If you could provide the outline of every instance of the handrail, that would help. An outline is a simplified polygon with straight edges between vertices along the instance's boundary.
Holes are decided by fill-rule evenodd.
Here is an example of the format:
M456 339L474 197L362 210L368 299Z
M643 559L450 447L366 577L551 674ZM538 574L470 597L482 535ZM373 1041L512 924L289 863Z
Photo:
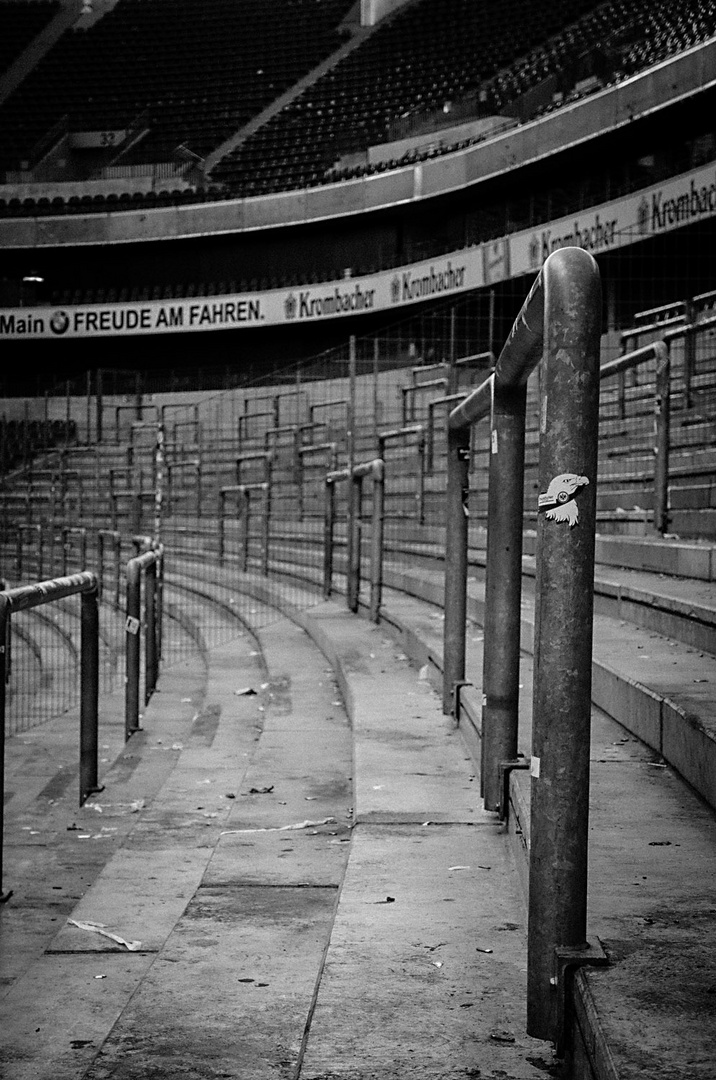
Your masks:
M618 357L602 365L599 373L600 381L614 375L621 374L653 359L656 361L654 409L655 429L654 445L655 477L654 529L662 535L669 530L669 482L671 363L669 349L664 340L659 340ZM623 416L623 383L620 387L620 396L622 403L621 412Z
M263 492L263 511L261 533L261 571L264 576L268 575L270 536L271 493L270 478L268 480L224 486L218 491L219 558L222 562L225 555L225 517L226 501L229 496L235 494L240 496L239 511L243 510L242 547L241 570L245 573L248 568L250 511L252 491Z
M194 472L196 480L195 494L196 500L195 511L198 518L201 514L202 498L202 474L201 461L199 457L181 460L170 460L165 463L167 482L167 512L171 513L174 509L174 497L173 474L177 471L182 471L190 469Z
M163 547L157 544L128 561L126 568L126 614L125 629L126 651L125 718L125 742L135 732L140 730L140 638L143 629L145 638L145 684L144 705L148 704L157 684L161 647L158 629L161 624L161 614L160 567L163 561ZM141 603L141 583L143 575L145 580L144 597L144 614Z
M86 565L87 537L86 527L64 526L61 528L62 544L62 574L66 575L68 570L67 561L68 563L69 543L70 536L79 538L80 558L80 564Z
M143 407L140 395L134 402L130 403L125 402L114 405L115 419L115 440L118 445L121 441L120 436L120 413L130 409L134 411L137 421L141 422Z
M464 678L467 555L469 439L472 423L492 411L484 636L482 772L487 810L498 808L500 767L516 759L519 694L521 571L526 382L542 358L540 439L533 730L529 908L527 1033L537 1037L559 1041L563 1019L558 1004L561 987L555 987L556 950L567 946L581 962L592 956L586 946L587 848L594 555L595 538L601 290L597 265L590 254L577 247L557 250L548 257L518 315L492 374L449 414L448 431L447 545L445 571L444 708Z
M370 596L369 613L372 621L379 622L382 597L383 569L384 489L385 468L383 460L378 458L346 468L329 472L325 478L324 553L324 597L330 597L332 590L334 533L335 519L335 484L346 481L350 483L348 506L348 558L346 595L349 609L354 612L358 611L360 588L362 490L363 479L370 476L373 480L370 574Z
M334 470L336 466L338 454L337 444L333 441L301 446L296 446L296 457L297 461L296 478L298 490L298 517L301 522L304 516L304 494L303 490L304 482L304 458L319 453L328 455L329 461L329 471Z
M435 448L434 449L435 435L435 408L447 405L453 405L458 402L463 400L467 396L467 392L459 392L432 399L428 404L428 412L426 436L426 458L425 465L427 474L433 473Z
M447 390L449 386L449 379L445 377L421 382L399 388L402 398L401 413L402 421L405 426L409 421L415 419L414 413L415 413L414 401L411 402L410 416L408 415L407 400L409 394L413 395L428 390L434 390L439 387Z
M416 514L419 524L424 524L425 506L426 441L425 426L420 425L410 425L378 433L377 440L378 458L385 459L386 444L390 441L397 441L405 438L416 437L419 466L418 471L418 488L416 494Z
M121 535L117 530L101 529L97 532L98 566L98 591L101 600L104 589L104 582L105 546L110 545L115 553L114 594L114 604L119 607L120 599L121 571Z
M12 893L2 891L2 849L3 839L6 687L8 679L8 640L12 613L41 606L76 594L81 594L80 694L80 730L79 803L80 807L89 795L103 790L98 781L99 640L98 588L96 575L90 571L83 571L79 573L23 586L0 592L0 901L6 901Z
M257 412L255 413L247 413L240 415L237 419L237 438L239 443L246 437L243 428L249 421L253 421L268 418L275 420L275 412Z
M345 406L348 412L351 403L348 398L335 399L317 402L309 405L309 424L315 424L314 415L318 409L330 408L336 406ZM325 420L323 423L328 424Z

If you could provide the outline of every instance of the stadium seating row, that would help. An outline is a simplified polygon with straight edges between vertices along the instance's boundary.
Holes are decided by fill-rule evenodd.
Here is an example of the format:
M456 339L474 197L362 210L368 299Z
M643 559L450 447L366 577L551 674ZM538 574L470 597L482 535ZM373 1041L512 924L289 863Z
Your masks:
M37 0L33 3L19 2L15 0L4 0L0 5L0 75L4 73L61 8L58 0Z
M529 116L544 114L704 40L716 32L716 2L695 0L628 3L612 0L597 6L588 0L550 4L548 13L528 0L497 6L447 0L439 8L427 3L412 4L376 28L368 38L218 162L210 174L215 185L188 193L180 190L79 200L8 200L0 209L3 216L122 210L141 201L144 206L179 204L224 196L255 196L378 173L464 148L475 139L422 147L378 163L343 163L346 158L389 140L397 122L449 112L458 103L472 99L476 115L510 114L525 120L523 103L537 90ZM341 44L340 19L347 14L347 0L332 0L328 11L302 0L295 0L290 12L256 0L248 8L221 1L209 18L198 0L173 4L169 21L163 5L121 0L116 7L87 31L68 31L0 108L0 169L30 169L47 146L42 140L58 121L65 131L109 131L112 153L87 156L89 170L116 159L126 166L175 161L179 146L203 159ZM138 136L125 146L122 139L134 123Z

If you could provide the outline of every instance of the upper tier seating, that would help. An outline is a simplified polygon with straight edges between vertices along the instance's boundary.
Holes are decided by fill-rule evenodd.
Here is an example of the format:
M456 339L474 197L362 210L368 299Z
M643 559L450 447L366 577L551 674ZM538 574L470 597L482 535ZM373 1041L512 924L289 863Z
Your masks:
M623 78L716 33L716 3L690 0L678 5L675 0L641 1L636 5L613 0L597 8L586 0L539 5L529 0L514 0L502 6L468 0L446 0L438 8L427 2L411 7L376 32L362 48L351 54L219 163L213 175L246 196L315 184L393 167L458 147L409 152L395 161L330 173L339 157L388 141L391 120L435 111L472 93L479 93L482 114L500 113L551 75L561 75L600 45L599 67Z
M419 121L470 100L480 115L522 114L521 101L533 90L543 95L529 115L538 115L651 65L716 34L716 0L638 0L633 4L612 0L595 7L593 0L557 0L546 9L532 0L512 0L506 5L492 5L483 0L445 0L439 6L422 0L403 9L226 156L213 168L209 187L167 190L155 205L168 205L226 196L250 196L313 186L397 167L463 147L485 136L417 149L385 162L342 165L341 160L392 140L397 122ZM218 147L341 44L340 20L351 6L346 0L330 0L319 9L309 0L253 0L241 7L230 0L215 0L208 13L198 0L171 0L171 21L165 18L168 0L122 0L89 30L67 32L0 110L0 170L32 165L47 130L64 121L68 130L124 132L134 123L145 134L120 157L122 166L177 161L176 150L183 145L201 159ZM2 217L132 209L137 197L150 209L157 196L152 194L73 197L74 201L11 199L0 205Z
M72 131L124 131L145 111L151 132L132 153L132 162L171 161L174 149L182 143L202 157L340 45L337 26L350 6L350 0L326 0L318 6L314 0L212 0L211 4L196 0L119 0L115 8L87 30L69 30L0 110L1 168L17 169L22 161L32 160L33 146L65 115Z
M1 0L0 5L0 74L4 73L37 35L59 11L61 6L58 0L35 0L31 4L25 0Z

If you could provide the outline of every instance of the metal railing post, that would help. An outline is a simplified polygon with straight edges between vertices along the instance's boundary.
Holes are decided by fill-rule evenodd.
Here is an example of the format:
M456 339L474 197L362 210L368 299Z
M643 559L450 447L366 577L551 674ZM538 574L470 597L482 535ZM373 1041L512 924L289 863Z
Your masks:
M530 870L529 879L527 1032L541 1039L558 1039L562 1021L556 989L558 947L586 949L587 871L593 608L599 389L601 293L598 271L591 256L577 248L555 252L544 266L544 356L540 426L539 500L534 661ZM579 490L579 503L570 498Z
M349 609L354 613L358 611L359 603L361 573L362 505L362 476L357 476L351 473L349 480L349 514L348 525L350 541L348 549L347 600Z
M465 674L467 561L470 435L469 428L448 431L446 511L446 532L444 604L443 709L446 714L452 713L455 686L464 680Z
M424 524L425 510L425 486L426 464L426 439L425 432L421 431L417 441L418 465L418 483L416 495L416 514L419 524Z
M370 602L370 619L377 624L380 620L380 614L382 599L384 544L384 464L382 460L375 463L373 471L371 543L371 579Z
M460 560L466 544L466 522L460 520L460 488L467 492L467 475L460 472L459 453L468 459L471 425L489 412L494 396L497 440L494 468L499 468L503 450L521 457L520 440L512 428L522 407L520 396L532 369L542 360L535 628L530 862L529 883L527 1033L559 1044L564 1034L565 966L604 961L603 952L586 941L586 897L594 555L595 540L601 289L595 259L580 247L554 251L546 261L518 315L491 376L451 412L448 423L448 483L444 671L444 708L448 709L453 687L460 684L464 667L465 569ZM493 540L488 577L490 595L495 584L494 549L515 541L498 530ZM510 617L519 626L519 574L514 573ZM488 613L485 638L494 636L500 612ZM499 705L499 682L488 682L493 706ZM493 493L501 502L519 501L519 494ZM502 641L514 653L518 649L514 636ZM510 551L501 572L511 564L516 552ZM489 510L496 512L491 481ZM621 359L611 370L615 373L622 369Z
M136 491L131 493L130 499L131 507L131 517L130 528L133 533L138 533L142 531L142 495L141 491Z
M684 337L684 398L686 407L691 407L693 403L692 388L692 382L696 364L696 326L690 325L685 328ZM693 317L692 313L689 313L690 321Z
M272 477L272 458L268 456L266 464L266 479L264 489L263 510L261 536L261 571L264 576L268 576L269 568L270 542L270 527L272 503L272 493L271 489Z
M250 532L250 509L251 501L249 492L244 490L242 498L243 505L241 545L242 551L242 557L241 568L244 573L248 570Z
M81 806L89 795L103 790L98 781L98 719L99 697L99 614L98 589L96 581L92 590L81 593L81 659L80 756L79 801Z
M506 390L496 380L493 384L492 419L489 472L484 631L482 732L481 753L482 757L481 780L485 809L498 810L501 798L500 764L516 759L518 728L521 606L524 469L526 386Z
M4 903L11 897L12 891L3 889L3 858L4 836L4 792L6 707L7 661L8 634L10 617L9 604L6 596L0 593L0 903Z
M218 558L220 563L223 562L225 551L225 516L226 494L225 490L220 490L218 496Z
M655 530L662 535L668 532L669 526L669 468L670 446L670 391L671 371L670 352L664 344L657 354L655 406L655 491L654 524Z
M669 478L671 369L669 343L677 337L683 336L683 327L664 336L667 340L657 340L605 363L600 370L600 381L616 374L620 376L627 370L634 370L644 362L655 360L654 431L654 504L653 527L660 535L668 531L669 515Z
M152 561L145 569L144 581L145 603L145 623L144 627L145 641L145 682L144 705L148 703L156 687L158 674L156 607L157 573L156 561Z
M159 671L159 663L162 658L164 614L164 594L165 554L163 545L159 544L156 549L156 588L155 613L156 645L157 679Z
M330 597L332 592L333 560L334 529L335 519L335 484L330 478L326 478L324 489L324 532L323 555L323 595L326 599Z
M126 573L126 672L125 695L125 741L127 741L135 731L141 730L139 723L140 675L140 651L141 605L140 599L141 569L137 558L128 561Z

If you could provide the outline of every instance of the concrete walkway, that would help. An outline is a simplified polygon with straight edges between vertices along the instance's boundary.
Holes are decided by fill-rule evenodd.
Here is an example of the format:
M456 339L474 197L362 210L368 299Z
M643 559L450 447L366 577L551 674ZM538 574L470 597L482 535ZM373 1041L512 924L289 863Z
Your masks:
M12 740L6 881L17 893L0 913L4 995L0 1003L3 1073L9 1080L198 1077L278 1078L282 1080L525 1079L558 1074L550 1046L525 1036L525 889L529 835L529 776L513 772L509 833L482 806L469 746L476 732L443 716L437 693L442 627L439 611L403 594L386 591L386 622L378 627L347 613L342 600L291 609L293 623L264 607L259 588L247 609L258 628L255 637L230 627L224 573L208 567L199 588L220 607L223 622L203 656L165 670L143 726L105 774L106 790L79 812L69 780L75 735L65 719L51 729L60 772L45 758L45 774L30 787L29 746ZM716 1061L711 1038L716 951L713 928L716 833L715 816L654 751L597 708L593 713L589 928L605 945L611 964L578 977L580 1000L603 1078L712 1080ZM635 683L651 633L626 627L613 659ZM520 748L529 754L531 656L523 654ZM468 627L468 666L480 695L482 628ZM60 904L38 937L34 919L47 919L55 880L64 882ZM67 922L67 918L117 934L133 948ZM39 889L32 860L41 842L43 884ZM684 651L686 668L711 659Z
M340 692L326 658L300 626L264 613L258 600L252 603L261 631L209 648L206 672L196 658L164 671L142 727L104 773L105 790L79 810L69 785L24 794L27 748L10 740L6 848L6 882L16 893L0 913L4 981L0 1011L3 1075L8 1080L69 1080L132 1077L330 1078L543 1077L552 1064L551 1048L524 1036L525 939L522 894L504 830L481 807L472 762L434 692L385 633L330 603L311 611L314 635L340 670ZM35 886L37 839L27 840L29 819L43 837L46 888L62 883L63 903L13 967L22 922L34 902L44 910L50 901L42 890L28 903L25 891ZM70 754L75 735L66 717L51 729ZM76 866L77 851L92 853L91 868Z

